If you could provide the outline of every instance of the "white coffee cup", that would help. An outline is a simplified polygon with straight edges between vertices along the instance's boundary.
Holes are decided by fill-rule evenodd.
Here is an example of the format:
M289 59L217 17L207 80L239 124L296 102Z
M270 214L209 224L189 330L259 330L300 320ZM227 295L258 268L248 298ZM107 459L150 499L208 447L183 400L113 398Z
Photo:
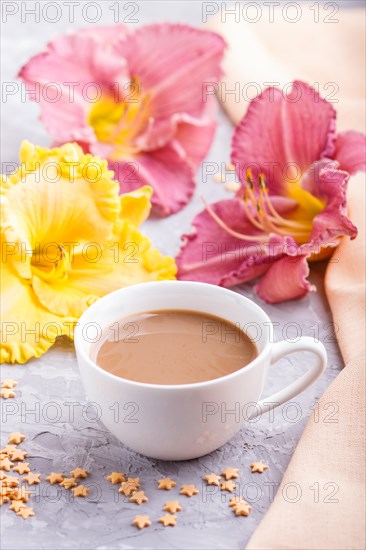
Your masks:
M273 342L273 325L264 311L252 301L235 292L206 283L175 281L162 281L138 284L118 290L102 298L89 307L81 317L75 331L75 345L79 366L88 397L100 411L101 421L115 436L131 449L150 457L167 460L181 460L197 458L222 446L239 431L243 424L243 417L249 418L265 412L293 398L308 387L320 376L326 365L326 351L322 344L309 336L290 341ZM96 344L104 330L123 318L136 313L168 309L196 311L210 314L239 325L257 343L258 355L253 361L237 371L217 379L197 383L178 385L157 385L132 381L118 377L100 368L92 359ZM299 351L311 351L316 357L308 372L283 389L259 402L269 366L288 354ZM240 415L227 413L239 406Z

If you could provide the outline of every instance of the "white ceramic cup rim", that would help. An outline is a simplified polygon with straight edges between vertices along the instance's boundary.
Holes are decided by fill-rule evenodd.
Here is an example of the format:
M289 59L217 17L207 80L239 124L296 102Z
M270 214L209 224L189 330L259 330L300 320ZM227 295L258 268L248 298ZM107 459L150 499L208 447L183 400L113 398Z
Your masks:
M198 389L204 387L217 385L225 381L240 377L244 370L248 371L253 369L269 355L272 346L273 336L273 326L271 320L261 307L251 300L236 292L243 305L250 304L268 327L269 331L268 337L262 350L258 350L258 354L252 361L241 368L229 374L210 380L200 382L183 384L156 384L134 381L113 374L100 367L96 362L91 359L88 350L95 343L85 342L82 335L83 326L90 322L96 322L95 319L98 318L98 309L103 308L105 302L110 300L114 297L119 297L138 287L167 286L173 285L182 289L191 287L210 287L210 291L229 296L233 291L214 285L202 282L180 281L156 281L152 282L146 282L122 288L112 292L94 302L82 315L76 325L74 333L74 338L75 346L80 357L87 363L89 367L103 374L112 381L120 383L122 381L128 385L153 390L174 391L188 389ZM203 312L200 308L195 309L190 308L189 311ZM153 311L160 311L155 306ZM137 310L136 314L145 312ZM176 311L184 311L184 309L180 308ZM109 322L102 328L106 329ZM148 306L145 311L149 311ZM175 310L174 305L171 309Z

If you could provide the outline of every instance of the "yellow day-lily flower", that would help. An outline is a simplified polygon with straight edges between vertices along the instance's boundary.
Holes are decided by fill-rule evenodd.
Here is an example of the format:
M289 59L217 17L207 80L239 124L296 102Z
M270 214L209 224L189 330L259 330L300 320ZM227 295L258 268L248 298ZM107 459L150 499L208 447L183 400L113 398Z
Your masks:
M2 308L1 362L23 363L33 357L38 357L52 345L58 336L66 335L72 338L74 324L86 308L100 297L123 286L145 281L175 279L176 269L174 260L161 254L139 230L139 226L149 215L152 190L146 186L119 197L119 187L105 161L84 153L78 145L69 143L54 149L36 147L28 142L23 142L20 149L20 167L12 174L1 178L1 225L2 245L1 304Z

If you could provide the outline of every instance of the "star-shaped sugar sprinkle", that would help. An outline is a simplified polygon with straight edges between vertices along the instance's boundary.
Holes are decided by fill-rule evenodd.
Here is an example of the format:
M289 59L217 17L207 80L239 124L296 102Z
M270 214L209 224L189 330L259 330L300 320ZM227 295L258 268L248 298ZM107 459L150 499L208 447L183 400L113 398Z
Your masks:
M14 491L14 499L23 501L24 502L28 502L31 492L26 490L24 486L23 485L20 489L16 488Z
M221 490L224 491L232 492L236 487L236 485L233 481L229 480L230 481L225 481L221 483Z
M252 509L252 508L248 503L244 501L232 508L236 516L248 516L250 513Z
M254 473L263 473L263 471L269 469L269 466L260 461L251 464L251 472Z
M10 455L13 452L17 449L17 446L15 445L11 445L7 444L0 452L6 454Z
M39 484L40 482L40 474L36 473L29 472L26 476L23 477L23 480L27 482L30 486L35 484Z
M11 379L6 379L1 382L1 386L2 388L13 389L18 383L18 381Z
M61 473L51 472L51 474L45 478L51 484L59 484L63 481L65 476Z
M187 497L191 497L194 495L199 493L199 492L193 483L192 485L184 485L181 487L180 494L186 495Z
M13 462L10 461L8 457L7 457L0 460L0 468L1 470L10 471L11 467L14 465Z
M149 516L137 515L132 522L132 524L136 526L140 529L142 529L146 527L151 526L151 522L150 521Z
M9 487L15 487L19 485L19 478L15 476L6 476L6 478L0 483L4 486Z
M122 472L112 472L107 478L107 480L114 484L120 483L126 481L126 478L124 473Z
M24 441L26 437L22 434L19 432L15 432L10 434L8 439L8 443L17 445L23 441Z
M135 492L130 498L130 501L140 505L143 503L148 501L148 497L145 495L144 491L137 491L139 492Z
M26 457L28 453L19 449L15 449L14 451L10 453L11 460L14 461L23 461L25 457Z
M206 481L208 485L214 485L219 486L220 482L221 476L219 476L214 473L211 473L204 476L204 480Z
M64 478L62 482L61 482L58 484L68 490L77 485L77 482L75 478Z
M245 500L244 501L241 497L235 496L230 498L229 505L230 507L234 507L238 505L239 504L243 503L247 504Z
M71 471L70 472L74 479L85 478L87 477L89 473L87 470L78 467Z
M159 518L159 522L163 523L164 526L175 526L176 524L176 516L171 514L167 514Z
M26 506L23 501L17 500L12 500L10 506L9 505L9 510L13 510L13 511L17 512L22 508L26 507Z
M177 512L182 510L182 508L179 503L179 501L169 501L167 502L166 502L163 508L163 511L167 511L171 513L171 514L175 514Z
M228 467L220 473L224 476L226 480L234 479L238 478L238 475L239 469L235 468Z
M119 488L119 492L122 493L126 496L130 496L140 487L139 478L128 478L127 481L121 483L121 487Z
M18 462L18 464L12 470L22 475L30 472L29 463L27 462Z
M6 485L2 484L0 487L0 495L1 497L5 497L9 495L10 492L12 492L11 488L7 487Z
M0 391L0 397L7 399L16 397L16 396L15 392L11 389L6 388L2 388Z
M35 515L32 509L33 508L23 507L25 508L20 508L16 515L19 516L23 517L25 519L30 518L28 517L33 516Z
M89 488L81 484L76 487L72 489L73 495L76 497L85 497L87 496L89 492Z
M165 478L158 480L158 489L167 490L171 490L172 488L176 486L176 482L169 477Z

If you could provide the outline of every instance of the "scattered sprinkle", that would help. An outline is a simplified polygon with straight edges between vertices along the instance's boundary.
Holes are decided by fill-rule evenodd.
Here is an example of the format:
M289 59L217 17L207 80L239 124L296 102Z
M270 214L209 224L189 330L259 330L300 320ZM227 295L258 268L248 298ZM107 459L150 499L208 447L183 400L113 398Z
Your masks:
M236 485L233 481L229 480L230 481L225 481L221 483L221 490L223 491L232 492L236 487Z
M149 516L147 516L137 515L132 522L132 524L136 526L140 529L142 529L146 527L151 526L151 524Z
M106 479L112 483L113 484L121 483L122 482L126 481L125 474L121 472L112 472Z
M182 508L179 503L179 501L169 501L167 502L166 502L163 508L163 511L167 511L171 513L171 514L175 514L177 512L182 510Z
M187 497L191 497L194 495L199 493L199 492L193 483L190 485L183 485L180 491L180 494L186 495Z
M171 514L166 514L166 515L160 518L159 517L159 522L163 523L164 526L175 526L176 524L176 516Z
M219 486L220 482L221 476L219 476L214 473L211 473L204 476L204 480L206 481L208 485L214 485Z
M170 478L168 477L166 478L160 479L158 482L158 489L166 490L170 490L174 487L176 486L176 482Z
M140 505L143 503L148 501L149 500L147 496L145 495L144 491L138 491L140 492L136 492L130 497L130 501Z
M265 469L266 470L269 469L269 466L260 461L251 464L251 472L254 473L263 473Z
M85 497L87 496L89 492L89 488L81 484L76 487L72 489L73 495L76 497Z

